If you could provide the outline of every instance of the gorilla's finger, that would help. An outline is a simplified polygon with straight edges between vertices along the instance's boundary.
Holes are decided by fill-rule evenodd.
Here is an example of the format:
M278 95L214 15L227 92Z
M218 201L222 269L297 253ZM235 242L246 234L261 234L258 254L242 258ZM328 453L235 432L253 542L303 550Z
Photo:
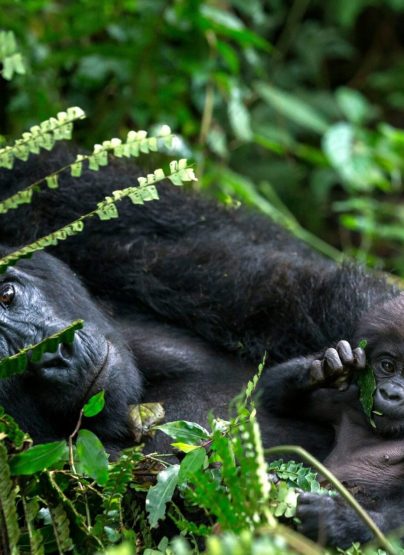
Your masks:
M360 369L361 369L365 368L366 364L366 355L364 349L363 349L359 347L353 350L354 359L356 367Z
M341 340L337 345L337 351L343 364L352 364L354 361L354 357L351 346L348 341L344 340Z
M321 360L315 360L311 363L310 368L310 377L313 384L320 383L324 381L324 378L323 365Z
M336 349L332 348L328 348L325 352L325 356L324 356L326 363L328 367L331 371L335 371L342 370L343 366L342 362Z

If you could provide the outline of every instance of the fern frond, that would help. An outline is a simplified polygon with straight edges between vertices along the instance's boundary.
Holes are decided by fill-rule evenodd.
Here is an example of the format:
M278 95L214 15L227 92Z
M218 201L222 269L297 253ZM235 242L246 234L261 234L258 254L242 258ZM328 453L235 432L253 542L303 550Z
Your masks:
M83 155L79 154L74 161L60 168L51 174L40 179L34 183L0 202L0 214L4 214L10 210L14 209L23 204L29 204L35 192L39 192L44 185L51 189L56 189L59 185L59 175L69 169L72 177L80 177L82 172L83 164L88 163L89 170L98 171L101 166L106 166L109 162L108 154L112 154L118 157L134 157L139 156L140 152L145 153L158 150L160 143L165 147L171 146L173 136L170 129L167 125L163 125L156 136L147 137L147 131L130 131L125 142L115 138L94 146L93 153L89 155Z
M0 362L0 379L9 377L15 374L21 373L25 371L28 361L28 354L31 362L39 362L44 352L55 352L59 343L72 343L74 336L74 332L82 328L84 323L83 320L76 320L71 324L40 342L34 345L30 345L20 350L17 354L3 358Z
M76 235L84 229L84 221L97 215L102 220L107 220L118 217L119 215L116 203L127 197L135 204L142 204L147 201L158 199L158 194L155 184L166 178L176 185L181 185L187 181L196 180L193 169L189 166L186 159L170 162L170 172L167 176L162 169L157 169L154 173L147 176L138 178L139 186L135 187L130 187L112 192L112 196L105 197L104 200L97 204L97 208L58 230L35 241L15 251L0 259L0 273L4 273L7 267L14 265L22 258L30 258L34 252L45 249L46 247L55 245L71 236Z
M136 449L131 449L123 453L118 461L110 466L108 480L103 489L103 512L96 517L95 530L98 536L104 535L106 525L111 531L113 530L117 539L119 539L124 526L122 512L122 499L129 485L133 480L133 472L138 462L142 459L143 455Z
M30 153L38 154L41 148L48 150L52 149L56 141L71 138L74 122L85 117L84 111L78 107L70 107L64 112L59 112L56 116L44 121L38 125L32 126L28 132L24 132L21 138L16 140L14 144L0 149L0 167L11 169L16 158L24 161L28 159Z
M49 509L52 521L54 535L58 549L59 554L62 555L73 548L73 542L70 536L70 525L69 520L65 511L62 504L59 504L55 506L49 505Z
M14 33L11 31L0 31L0 62L2 63L3 67L0 73L3 78L7 80L11 80L15 74L24 74L26 71L24 62L21 54L18 50Z
M42 535L39 530L35 528L35 519L39 511L38 496L28 501L23 495L22 498L22 502L24 510L25 517L26 527L28 534L30 549L30 555L43 555L45 551L44 550L43 539Z
M0 551L2 551L2 542L8 542L3 547L12 555L17 555L19 551L17 546L20 535L16 506L16 487L11 478L8 462L8 455L6 447L0 441L0 525L1 529L0 534Z

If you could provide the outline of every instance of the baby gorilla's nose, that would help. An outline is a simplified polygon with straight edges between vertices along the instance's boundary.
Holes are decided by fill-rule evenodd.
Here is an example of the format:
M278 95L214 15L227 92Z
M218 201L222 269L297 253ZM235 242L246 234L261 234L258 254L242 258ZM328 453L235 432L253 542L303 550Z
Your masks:
M392 402L400 402L404 400L404 389L400 385L393 383L389 382L381 386L379 390L381 395L384 400Z

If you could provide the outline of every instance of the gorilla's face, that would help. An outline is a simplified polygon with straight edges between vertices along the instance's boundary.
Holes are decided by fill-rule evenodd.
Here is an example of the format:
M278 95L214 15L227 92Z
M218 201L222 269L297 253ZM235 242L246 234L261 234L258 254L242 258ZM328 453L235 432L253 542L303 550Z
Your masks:
M78 318L85 320L84 328L76 332L73 344L61 344L55 353L45 353L39 363L29 363L26 372L0 381L0 404L36 439L42 440L68 435L73 429L81 407L91 395L102 389L106 390L107 405L103 412L113 417L114 435L120 436L125 434L127 404L137 402L140 394L140 382L138 373L131 356L119 334L105 315L92 300L80 282L63 263L44 253L36 253L31 260L23 260L0 276L0 357L10 356L22 348L39 342L67 326ZM100 427L101 435L108 436L109 432L104 423Z
M372 369L376 380L376 389L374 395L374 404L373 408L375 412L373 416L377 432L386 437L404 437L404 293L385 303L377 306L365 315L360 325L359 335L367 340L366 354L367 362Z

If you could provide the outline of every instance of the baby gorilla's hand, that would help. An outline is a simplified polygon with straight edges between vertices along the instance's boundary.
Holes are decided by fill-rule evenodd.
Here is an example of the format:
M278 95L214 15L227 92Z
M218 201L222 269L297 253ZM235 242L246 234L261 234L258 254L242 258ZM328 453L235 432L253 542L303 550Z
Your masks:
M345 390L349 385L353 372L357 369L363 369L366 364L366 356L364 350L360 347L353 349L347 340L341 340L335 348L328 348L322 357L314 360L310 367L310 376L313 385L322 387L327 386L336 388L340 390Z

